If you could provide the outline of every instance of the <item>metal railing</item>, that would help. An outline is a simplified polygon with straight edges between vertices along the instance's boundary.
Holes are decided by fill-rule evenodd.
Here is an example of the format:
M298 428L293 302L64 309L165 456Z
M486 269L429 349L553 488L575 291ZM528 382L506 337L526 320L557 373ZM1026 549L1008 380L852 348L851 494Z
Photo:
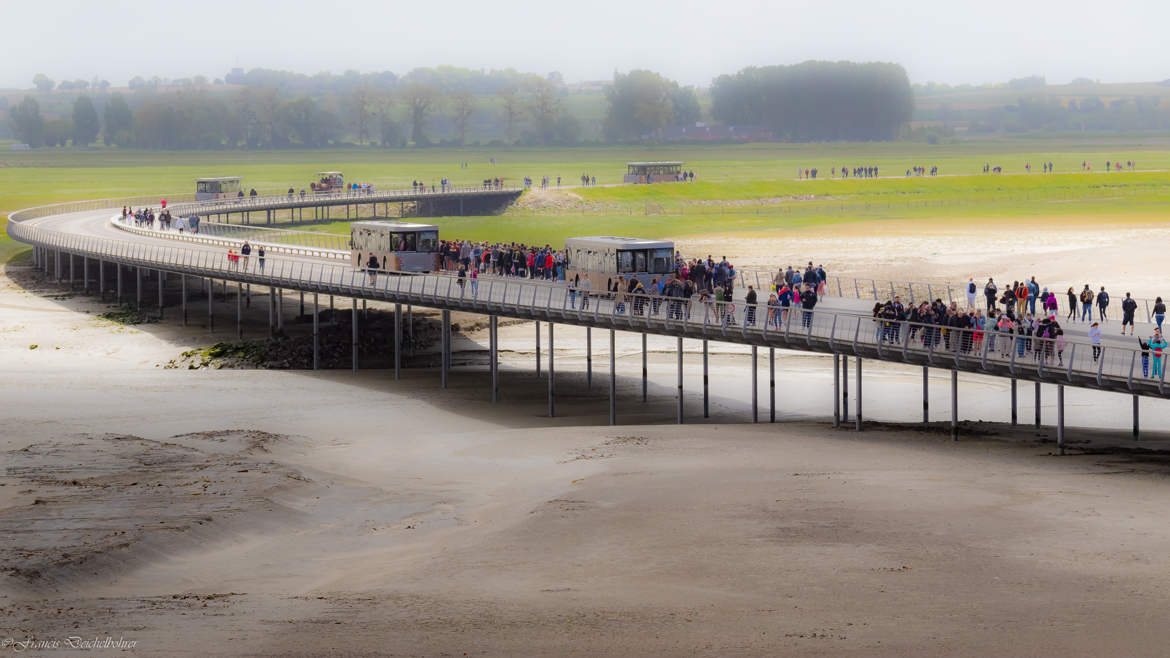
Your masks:
M306 192L303 196L299 193L278 195L262 195L195 201L172 206L173 212L185 214L221 214L300 206L309 207L323 202L332 205L340 203L368 204L419 199L431 199L488 194L517 194L523 191L521 187L487 186L450 186L426 189L354 190L320 193Z
M129 265L203 277L345 296L620 330L691 337L816 352L854 354L862 357L1159 397L1165 397L1165 355L1112 344L1095 346L1080 340L1058 340L883 320L855 313L700 300L649 295L586 293L566 286L520 279L469 280L438 274L407 276L366 272L336 263L270 257L262 264L254 254L247 264L229 261L227 254L207 250L79 236L10 220L9 235L39 247Z
M939 299L948 304L955 302L966 308L967 296L967 284L939 283L883 280L868 278L837 277L828 275L823 294L840 297L884 302L900 295L903 304L915 304L925 301L930 302ZM750 283L755 285L757 290L768 291L777 273L752 269L737 271L737 285L744 286ZM1082 308L1079 299L1080 290L1074 285L1074 293L1079 297L1072 310L1076 312L1071 315L1066 291L1068 286L1064 286L1065 291L1053 290L1058 305L1056 313L1059 318L1080 317ZM1135 313L1135 321L1153 322L1154 299L1133 297L1139 308ZM1111 292L1108 312L1112 320L1119 322L1122 317L1121 304L1124 298L1124 294L1114 296ZM975 308L986 308L986 299L982 283L976 281ZM1002 284L997 284L996 306L1003 309L1003 304L999 303L1005 289ZM1099 307L1093 301L1092 316L1098 318ZM1042 314L1042 305L1037 301L1035 305L1038 312Z
M198 233L187 230L181 231L174 227L164 229L158 226L158 222L138 225L132 217L123 218L119 215L114 215L109 222L118 229L139 235L232 248L238 248L246 241L256 245L263 244L269 251L337 260L346 260L350 258L349 237L327 234L204 222L199 222Z

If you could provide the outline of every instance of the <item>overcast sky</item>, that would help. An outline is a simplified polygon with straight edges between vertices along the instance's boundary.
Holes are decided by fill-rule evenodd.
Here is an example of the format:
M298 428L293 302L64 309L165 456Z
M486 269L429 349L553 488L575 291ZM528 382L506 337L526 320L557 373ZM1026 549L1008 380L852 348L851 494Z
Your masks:
M175 78L204 74L210 79L223 76L232 66L276 68L308 73L350 69L404 73L415 67L447 64L471 68L511 68L543 74L559 70L568 81L609 79L615 70L650 68L686 84L707 86L714 76L750 65L789 64L811 59L900 62L914 82L983 83L1040 73L1056 84L1082 76L1113 83L1170 79L1170 1L986 0L979 2L940 0L826 0L818 2L727 0L509 2L504 0L399 2L392 0L297 1L201 0L51 0L46 4L24 0L0 0L5 23L0 87L28 88L35 73L42 72L55 80L100 77L120 87L132 76Z

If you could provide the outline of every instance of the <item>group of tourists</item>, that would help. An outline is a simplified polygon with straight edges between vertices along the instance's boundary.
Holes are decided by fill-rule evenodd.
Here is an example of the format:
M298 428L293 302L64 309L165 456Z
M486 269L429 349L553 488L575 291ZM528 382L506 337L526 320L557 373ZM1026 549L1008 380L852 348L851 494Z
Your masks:
M583 173L580 178L582 186L596 186L597 182L596 176L592 176L586 173Z
M840 168L842 177L847 178L851 176L855 178L875 178L879 177L879 168L876 166L858 166L850 168L844 166ZM836 176L836 167L833 170L833 176Z
M923 176L927 175L934 176L938 174L938 166L933 166L928 169L922 166L915 166L905 172L907 177L916 176Z
M1015 281L1001 291L992 277L982 286L988 312L996 310L998 304L1004 304L1006 313L1013 315L1036 314L1038 304L1043 315L1056 315L1059 306L1056 293L1039 285L1034 276L1025 281ZM1094 292L1088 283L1079 293L1071 286L1066 290L1068 312L1065 320L1093 323L1093 313L1095 308L1099 322L1107 322L1111 298L1104 286L1100 286L1098 291ZM1127 325L1133 336L1136 311L1138 307L1137 302L1128 291L1121 303L1121 332L1124 336ZM1160 329L1165 316L1165 305L1158 296L1152 309L1153 318ZM977 286L972 278L968 282L966 291L969 306L974 308Z
M520 243L493 243L464 240L440 240L441 265L443 270L457 271L460 277L478 277L481 272L491 273L497 276L553 280L564 280L565 254L564 250L556 250L547 244L542 247Z
M249 242L245 240L238 252L232 248L228 248L228 257L229 267L236 269L242 269L246 271L248 268L252 251L252 247ZM256 250L258 271L263 273L265 268L266 254L263 244L258 244Z
M152 208L141 208L136 211L127 206L123 206L121 216L123 223L132 223L139 228L155 228L156 221L160 230L170 229L173 224L173 219L169 210L165 209L165 204L160 211L156 213Z

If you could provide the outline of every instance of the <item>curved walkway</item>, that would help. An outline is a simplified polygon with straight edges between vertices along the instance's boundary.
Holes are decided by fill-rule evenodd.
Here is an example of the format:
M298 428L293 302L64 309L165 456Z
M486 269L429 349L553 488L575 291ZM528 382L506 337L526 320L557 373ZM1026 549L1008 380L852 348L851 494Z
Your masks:
M794 308L782 322L769 321L769 308L736 302L722 307L679 299L623 295L616 300L595 294L586 299L563 286L531 280L501 279L481 280L477 287L444 274L370 276L347 265L298 254L270 257L263 270L254 255L248 267L229 262L222 246L174 241L168 235L130 234L111 226L110 216L118 211L105 202L29 209L10 214L8 232L12 237L34 246L36 264L61 276L80 260L87 277L93 260L125 266L217 280L353 298L364 299L483 314L494 318L506 317L661 335L728 342L860 358L871 359L952 370L952 384L960 371L1058 385L1058 399L1065 385L1160 398L1166 397L1164 356L1155 359L1131 346L1107 344L1098 356L1086 341L1070 340L1061 354L1046 340L984 336L953 328L939 335L938 328L902 322L887 326L877 324L869 314L827 304L807 313ZM497 368L493 331L492 370ZM550 379L550 413L554 387ZM926 331L934 340L920 341Z

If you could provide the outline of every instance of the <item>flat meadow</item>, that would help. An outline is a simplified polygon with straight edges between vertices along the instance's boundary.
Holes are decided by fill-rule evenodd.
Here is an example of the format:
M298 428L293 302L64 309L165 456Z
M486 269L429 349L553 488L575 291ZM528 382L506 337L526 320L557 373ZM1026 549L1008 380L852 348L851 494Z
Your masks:
M245 187L272 194L306 187L318 170L342 170L348 181L371 183L379 187L409 187L413 180L435 185L444 176L455 184L477 185L486 178L502 177L509 184L550 176L555 188L530 193L521 203L499 216L438 218L437 222L462 237L558 244L569 235L619 233L656 237L773 233L829 224L891 219L945 221L949 218L1119 218L1141 222L1160 221L1170 197L1170 138L1150 135L993 138L932 145L924 143L760 144L695 146L625 146L554 148L447 148L400 150L361 148L320 150L159 152L105 149L54 149L0 153L0 212L61 201L141 195L191 193L197 177L241 175ZM618 187L627 160L679 160L696 173L695 183ZM832 178L833 167L878 166L881 179ZM1135 160L1137 172L1104 172L1105 162ZM907 168L938 166L939 177L905 177ZM0 236L0 259L8 259L22 247ZM338 233L348 232L344 221L304 227ZM596 177L598 187L574 188L583 173ZM817 180L797 179L797 171L818 167ZM1002 175L982 174L984 165L1003 167ZM1044 161L1054 163L1054 174L1040 173Z

